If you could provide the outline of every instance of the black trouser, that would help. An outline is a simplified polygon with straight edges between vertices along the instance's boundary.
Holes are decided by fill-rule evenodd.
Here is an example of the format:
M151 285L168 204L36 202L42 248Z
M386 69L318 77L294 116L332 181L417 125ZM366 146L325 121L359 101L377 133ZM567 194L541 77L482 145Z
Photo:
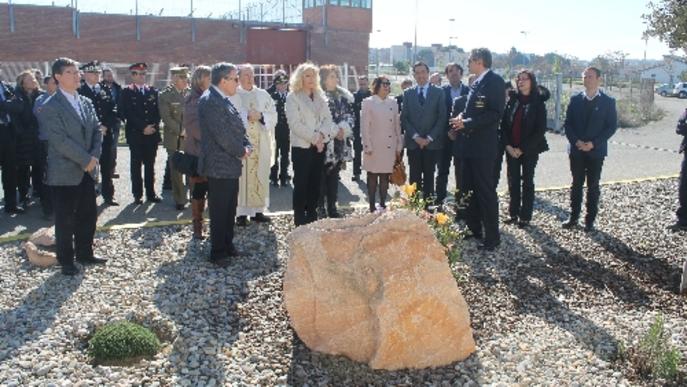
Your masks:
M210 225L211 250L210 259L214 260L226 258L234 248L233 242L234 228L238 198L238 178L224 179L212 178L208 178L208 194Z
M594 158L589 156L589 154L571 154L569 157L572 176L571 199L571 219L578 220L580 216L583 192L583 187L586 178L587 190L586 206L587 212L585 218L586 224L593 224L597 216L600 194L600 185L599 185L604 158Z
M208 190L208 183L207 181L205 182L200 182L192 183L192 199L197 200L205 200Z
M322 176L318 206L321 208L326 208L327 212L330 216L334 215L337 211L336 205L338 198L338 187L340 175L341 165L340 163L330 164L325 163ZM326 207L324 206L326 201Z
M112 174L116 173L116 167L117 151L119 142L120 128L120 124L119 122L113 130L112 157Z
M505 152L505 145L499 141L497 148L497 152L493 170L494 182L494 189L498 188L499 183L501 175L503 160Z
M55 232L58 262L62 265L72 264L75 256L78 260L93 257L93 239L96 226L97 214L95 188L95 184L89 173L85 172L81 181L77 186L52 186L55 215Z
M434 176L437 160L440 154L441 150L419 149L408 149L409 169L409 180L410 184L416 183L418 190L422 189L423 197L429 201L434 194Z
M2 170L2 182L4 194L5 209L16 208L17 204L17 175L16 152L16 144L13 129L8 125L0 125L0 167Z
M32 187L32 197L42 197L43 193L43 189L44 165L40 162L41 156L41 149L35 149L36 154L31 156L32 159L29 165L22 165L17 167L17 183L20 200L29 200L29 188Z
M353 127L354 140L353 145L354 154L353 163L353 176L359 176L362 172L361 168L362 152L363 147L362 142L360 131L360 127L361 126L357 125Z
M437 203L441 204L447 195L448 178L450 170L451 162L453 158L453 150L454 142L447 137L444 146L441 151L438 163L438 171L436 181L436 189Z
M101 191L103 198L107 201L112 200L114 196L114 187L112 179L114 169L113 162L114 164L114 159L112 143L113 139L109 128L108 130L108 134L103 137L102 152L99 160L100 164L101 180Z
M41 140L41 147L40 162L42 166L43 172L42 183L41 202L42 210L44 215L48 216L53 214L53 204L52 191L51 187L47 183L47 160L48 144L47 140Z
M509 155L506 156L507 163L508 183L510 200L509 207L509 214L511 218L518 218L523 221L530 221L532 218L535 190L534 179L535 170L539 156L538 154L530 155L523 154L518 158L514 158Z
M463 167L461 187L471 195L466 213L466 224L472 233L479 236L484 235L486 244L498 243L500 239L498 221L498 200L493 179L494 158L466 158L462 160ZM484 228L484 234L482 234L482 225Z
M145 189L147 198L151 198L155 196L155 190L154 186L155 180L154 172L156 155L158 146L157 143L144 143L142 144L129 144L130 152L132 191L134 198L141 199L143 192L143 183L141 171L142 164L145 171Z
M278 178L284 183L288 177L289 157L290 145L289 130L288 126L284 127L278 125L275 130L276 147L275 152L274 165L271 167L270 180L276 182Z
M687 152L685 152L681 166L679 185L679 207L677 211L678 223L682 225L687 225Z
M314 145L309 148L292 147L292 158L294 174L293 183L293 200L294 222L297 227L317 220L317 206L319 197L322 172L324 165L325 152L318 152Z

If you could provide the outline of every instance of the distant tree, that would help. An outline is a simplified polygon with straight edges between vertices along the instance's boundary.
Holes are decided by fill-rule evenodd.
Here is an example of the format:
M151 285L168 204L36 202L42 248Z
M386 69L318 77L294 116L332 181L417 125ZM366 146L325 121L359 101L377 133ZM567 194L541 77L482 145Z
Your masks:
M684 82L687 82L687 70L685 70L681 72L680 76L680 80Z
M641 16L647 24L647 28L644 33L644 37L655 37L664 42L671 48L676 49L681 49L687 54L687 2L683 0L661 0L657 1L650 1L647 6L650 12Z
M393 65L393 66L399 74L408 74L410 69L410 64L406 61L396 61Z
M435 63L435 59L433 51L429 49L421 49L417 54L417 60L425 62L429 67L434 67Z

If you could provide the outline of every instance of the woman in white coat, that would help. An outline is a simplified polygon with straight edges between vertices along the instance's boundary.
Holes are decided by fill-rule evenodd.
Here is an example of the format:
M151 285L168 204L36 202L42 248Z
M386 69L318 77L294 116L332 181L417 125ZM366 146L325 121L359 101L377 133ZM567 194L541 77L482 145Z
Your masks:
M333 123L326 97L320 86L319 73L318 67L311 63L307 62L298 66L290 80L290 94L286 97L285 109L290 132L290 140L292 147L292 163L294 171L293 185L294 183L293 198L294 222L297 227L317 220L317 207L325 157L325 144L338 134L338 127Z
M368 200L370 212L374 212L376 208L376 194L379 187L380 208L384 209L389 184L389 180L396 159L400 159L403 146L403 138L401 134L398 109L398 105L395 99L389 97L390 91L390 80L385 76L381 76L374 79L372 83L372 96L365 99L362 104L361 117L361 135L363 146L363 168L367 173Z

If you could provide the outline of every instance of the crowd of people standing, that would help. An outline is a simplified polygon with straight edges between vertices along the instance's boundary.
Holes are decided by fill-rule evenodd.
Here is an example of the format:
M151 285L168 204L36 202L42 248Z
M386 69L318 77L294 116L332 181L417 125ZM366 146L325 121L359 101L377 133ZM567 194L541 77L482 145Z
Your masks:
M45 90L41 90L34 71L21 72L14 87L4 83L0 86L0 158L6 213L21 214L28 203L29 186L40 200L45 218L55 218L58 257L65 275L78 273L74 258L84 263L105 263L104 259L94 256L91 247L96 218L95 195L98 182L105 205L114 206L116 152L120 126L124 125L130 155L130 173L133 204L161 201L155 190L155 162L160 142L167 152L170 181L176 210L184 210L190 198L194 238L203 239L203 213L208 202L210 219L211 261L223 267L242 254L233 243L233 227L271 220L268 215L270 185L293 186L294 223L297 227L324 217L341 217L337 205L340 173L351 161L356 182L365 170L370 213L385 210L390 178L395 163L407 155L410 184L415 183L430 207L443 205L448 193L449 170L453 164L457 199L464 198L468 207L457 212L456 221L464 220L473 237L481 240L480 249L495 250L500 244L497 186L505 153L509 193L508 217L504 223L526 228L532 220L534 197L534 176L540 153L549 150L545 136L547 119L545 103L551 93L539 85L533 71L518 71L514 87L491 69L491 52L486 48L473 49L468 60L468 84L463 84L464 68L456 63L447 64L444 74L449 84L440 87L441 75L433 74L424 62L412 65L414 81L402 82L403 94L392 97L390 78L377 75L369 85L367 76L358 77L359 89L353 94L343 86L336 65L301 64L290 75L281 69L273 75L273 84L267 91L256 86L254 68L249 64L218 63L213 66L172 67L170 85L160 91L146 83L147 64L133 63L129 68L132 83L123 87L115 82L111 70L94 61L81 65L67 58L56 59L49 77L41 77ZM590 66L583 73L584 91L571 97L564 126L570 146L569 158L572 177L570 217L562 226L569 230L579 225L584 183L588 186L584 231L593 231L599 204L601 171L607 152L607 142L617 128L615 101L600 90L601 72ZM193 171L184 175L177 154L193 160Z

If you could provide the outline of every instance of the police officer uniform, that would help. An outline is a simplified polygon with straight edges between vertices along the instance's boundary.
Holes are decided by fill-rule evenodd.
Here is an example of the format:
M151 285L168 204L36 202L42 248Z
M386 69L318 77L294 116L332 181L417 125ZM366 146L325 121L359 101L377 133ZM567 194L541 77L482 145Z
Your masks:
M278 115L278 121L275 128L275 139L276 143L274 164L271 168L270 179L273 185L277 185L277 178L282 186L286 186L291 177L288 175L290 144L290 132L285 111L285 102L289 91L279 92L276 86L278 84L285 84L289 82L288 76L283 72L275 76L273 86L267 90L273 99L275 104Z
M142 165L145 171L145 190L147 201L157 203L162 199L156 195L154 187L155 179L154 174L155 160L161 137L159 129L160 117L158 106L158 92L154 87L144 84L137 85L133 83L122 89L119 108L121 112L121 117L126 120L125 130L127 143L130 149L132 192L136 204L142 204L143 186L144 185L141 170ZM148 69L146 63L135 63L128 68L132 72L144 72ZM154 130L151 134L145 134L144 130L150 124Z
M101 176L101 192L106 204L115 206L119 204L114 199L114 187L112 179L114 158L113 144L117 139L114 138L115 130L119 127L120 123L117 113L117 106L116 101L109 86L102 82L97 83L93 85L89 85L83 78L78 93L90 99L95 109L96 114L101 125L107 129L103 132L102 152L99 159ZM101 73L101 67L98 61L92 61L81 66L80 70L85 73Z

